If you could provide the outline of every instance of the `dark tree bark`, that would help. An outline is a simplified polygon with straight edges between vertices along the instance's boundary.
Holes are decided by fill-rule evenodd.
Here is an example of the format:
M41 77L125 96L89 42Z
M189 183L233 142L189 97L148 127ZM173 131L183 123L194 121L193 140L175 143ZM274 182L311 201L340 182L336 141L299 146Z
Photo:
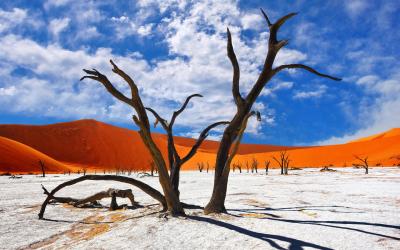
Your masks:
M260 114L253 111L248 113L239 128L238 135L227 157L226 165L223 169L222 177L218 184L214 178L214 190L222 191L219 193L213 193L212 197L210 201L204 211L207 215L211 210L215 213L222 213L227 211L224 204L225 202L227 187L230 168L231 163L239 148L240 143L247 125L248 120L252 115L256 114Z
M165 198L160 192L146 184L142 182L129 177L109 175L86 175L63 183L59 185L50 192L49 192L47 197L43 203L41 207L40 211L38 215L40 219L44 219L43 218L47 204L55 197L55 193L66 187L76 184L83 181L90 180L96 180L115 181L130 184L137 187L161 203L164 211L168 209L168 205Z
M279 72L286 69L303 69L319 76L335 80L341 79L320 73L314 69L308 66L300 64L295 64L283 65L273 68L273 66L276 56L281 48L288 44L288 40L278 40L277 35L279 29L287 20L296 15L296 13L289 14L281 18L276 23L271 23L268 17L262 9L261 11L268 25L270 35L268 45L268 51L263 68L258 78L245 98L241 96L239 87L240 77L240 68L233 48L231 35L229 29L227 29L227 35L228 39L227 46L227 53L233 67L232 93L237 109L236 113L231 121L224 131L217 154L215 168L214 185L211 199L204 209L205 214L226 212L224 204L226 193L230 166L227 164L231 147L238 136L240 128L247 116L251 111L253 105L259 95L266 84Z

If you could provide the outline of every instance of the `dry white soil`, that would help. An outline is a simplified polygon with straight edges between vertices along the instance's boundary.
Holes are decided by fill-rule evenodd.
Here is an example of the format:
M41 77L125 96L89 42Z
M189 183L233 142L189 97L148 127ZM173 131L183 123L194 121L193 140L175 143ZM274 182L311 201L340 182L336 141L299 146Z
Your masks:
M120 210L111 212L104 208L76 208L63 204L49 205L45 214L46 220L38 220L37 213L45 197L39 184L44 184L49 190L62 182L78 176L50 175L44 178L33 176L24 176L20 179L0 178L0 249L175 249L400 249L400 168L372 168L369 175L365 175L363 170L347 168L333 173L323 173L316 169L291 171L288 176L280 176L277 170L272 170L268 176L263 173L231 173L226 204L229 214L204 216L201 209L186 209L188 217L170 218L160 217L159 208L155 201L140 190L132 187L136 199L144 208ZM184 172L181 178L181 198L183 202L204 206L210 197L214 173ZM62 196L83 197L108 188L130 188L130 185L104 181L88 181L64 189L56 194ZM156 177L145 177L140 179L161 191ZM111 200L103 200L102 204L107 206ZM119 204L128 203L128 200L120 199Z

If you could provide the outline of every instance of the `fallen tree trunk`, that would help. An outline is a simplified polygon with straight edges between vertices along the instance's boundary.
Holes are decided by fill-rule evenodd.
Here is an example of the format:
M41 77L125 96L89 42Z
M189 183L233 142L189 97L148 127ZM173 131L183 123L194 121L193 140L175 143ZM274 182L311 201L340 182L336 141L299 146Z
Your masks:
M59 185L50 192L45 200L42 205L40 211L38 215L39 219L43 219L43 216L47 205L51 199L55 197L55 193L66 187L88 180L98 180L115 181L130 184L137 187L161 203L164 212L167 208L167 204L164 196L160 192L148 185L140 181L127 177L123 176L105 175L87 175L63 183Z
M76 207L78 207L87 203L92 203L90 204L99 205L98 201L103 199L106 198L110 198L110 197L114 199L114 197L124 198L128 198L133 206L137 205L136 204L134 198L134 196L131 189L122 190L110 188L110 189L95 194L82 199L78 199L69 197L54 197L54 196L50 199L49 203L53 202L66 203L70 204ZM116 200L113 200L110 207L110 210L114 210L121 207L117 205ZM51 195L46 188L42 185L42 189L43 189L45 194L49 196L50 195Z

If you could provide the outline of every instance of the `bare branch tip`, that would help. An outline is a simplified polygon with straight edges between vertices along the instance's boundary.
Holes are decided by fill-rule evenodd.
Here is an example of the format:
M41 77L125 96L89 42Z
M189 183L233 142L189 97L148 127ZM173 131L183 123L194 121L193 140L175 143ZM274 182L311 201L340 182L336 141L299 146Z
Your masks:
M261 11L268 24L268 26L272 26L272 24L269 19L267 15L261 7L260 9Z

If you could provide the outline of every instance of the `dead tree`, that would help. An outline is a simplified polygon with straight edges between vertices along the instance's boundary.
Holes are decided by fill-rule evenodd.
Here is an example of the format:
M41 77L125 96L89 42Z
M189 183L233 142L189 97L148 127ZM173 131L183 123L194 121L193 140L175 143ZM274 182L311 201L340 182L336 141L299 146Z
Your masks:
M150 164L150 168L151 176L154 176L154 172L156 167L155 168L155 164L154 161L151 161Z
M202 162L197 162L197 165L199 172L202 172L204 168L204 163Z
M163 119L152 109L144 106L140 96L138 87L132 78L122 70L111 60L110 61L113 68L112 71L123 79L129 85L131 94L131 98L127 97L114 86L107 77L95 69L91 70L83 69L87 75L82 77L81 80L88 78L96 81L102 84L110 94L120 101L126 104L134 109L137 115L133 115L133 120L139 129L139 133L143 142L149 151L156 166L158 171L159 181L163 191L168 208L168 212L174 215L184 215L184 211L179 198L179 174L181 166L191 158L195 153L207 136L209 131L216 126L229 123L227 122L218 122L209 126L201 132L199 137L187 155L182 158L179 156L175 148L172 131L175 120L184 110L192 97L202 95L195 94L188 97L180 109L174 112L169 123ZM167 132L168 138L168 160L170 169L170 173L168 173L167 165L162 155L160 150L152 138L151 133L150 124L146 110L150 111L156 118L155 126L159 122Z
M233 171L234 173L236 169L238 169L240 174L242 172L241 163L233 163L232 165Z
M87 169L88 168L83 168L82 170L84 177L86 175Z
M248 174L249 172L249 164L247 160L245 166L246 164L246 168Z
M229 29L227 29L227 53L233 67L232 93L237 109L236 113L231 121L224 131L217 154L215 168L214 185L211 199L205 208L205 214L214 213L227 212L224 205L225 201L229 174L229 165L226 164L229 157L229 153L232 145L238 136L239 130L247 116L250 113L254 103L266 84L278 73L287 69L301 69L306 70L316 75L338 81L341 79L320 73L311 67L301 64L287 64L274 67L274 62L279 50L288 44L288 40L278 40L277 35L280 28L287 20L296 15L296 13L291 13L281 18L276 23L271 23L268 17L263 10L261 10L269 28L269 33L268 52L261 72L256 81L246 96L242 96L239 86L240 78L240 68L233 48L231 35Z
M209 162L207 162L207 166L206 170L207 174L209 171Z
M270 162L270 160L266 160L265 163L265 167L266 175L268 175L269 168Z
M42 177L45 177L45 165L44 161L40 160L39 159L39 163L42 173Z
M281 175L287 175L288 173L289 164L290 160L289 161L289 156L286 151L281 151L280 154L280 158L278 159L274 156L272 157L278 164L281 170Z
M55 197L55 193L66 187L88 180L94 180L115 181L130 184L137 187L161 203L164 212L168 209L168 204L164 196L158 191L145 183L132 178L127 177L123 176L107 175L85 175L87 176L82 176L72 180L70 180L59 185L50 192L47 192L47 197L43 203L41 207L40 211L38 215L40 219L44 219L43 218L47 204Z
M365 169L365 174L368 174L369 167L368 162L368 157L365 157L363 158L356 155L354 155L355 158L361 162L362 163L358 165L362 167Z
M258 161L257 159L253 157L252 160L251 170L252 174L254 170L255 173L258 173Z

